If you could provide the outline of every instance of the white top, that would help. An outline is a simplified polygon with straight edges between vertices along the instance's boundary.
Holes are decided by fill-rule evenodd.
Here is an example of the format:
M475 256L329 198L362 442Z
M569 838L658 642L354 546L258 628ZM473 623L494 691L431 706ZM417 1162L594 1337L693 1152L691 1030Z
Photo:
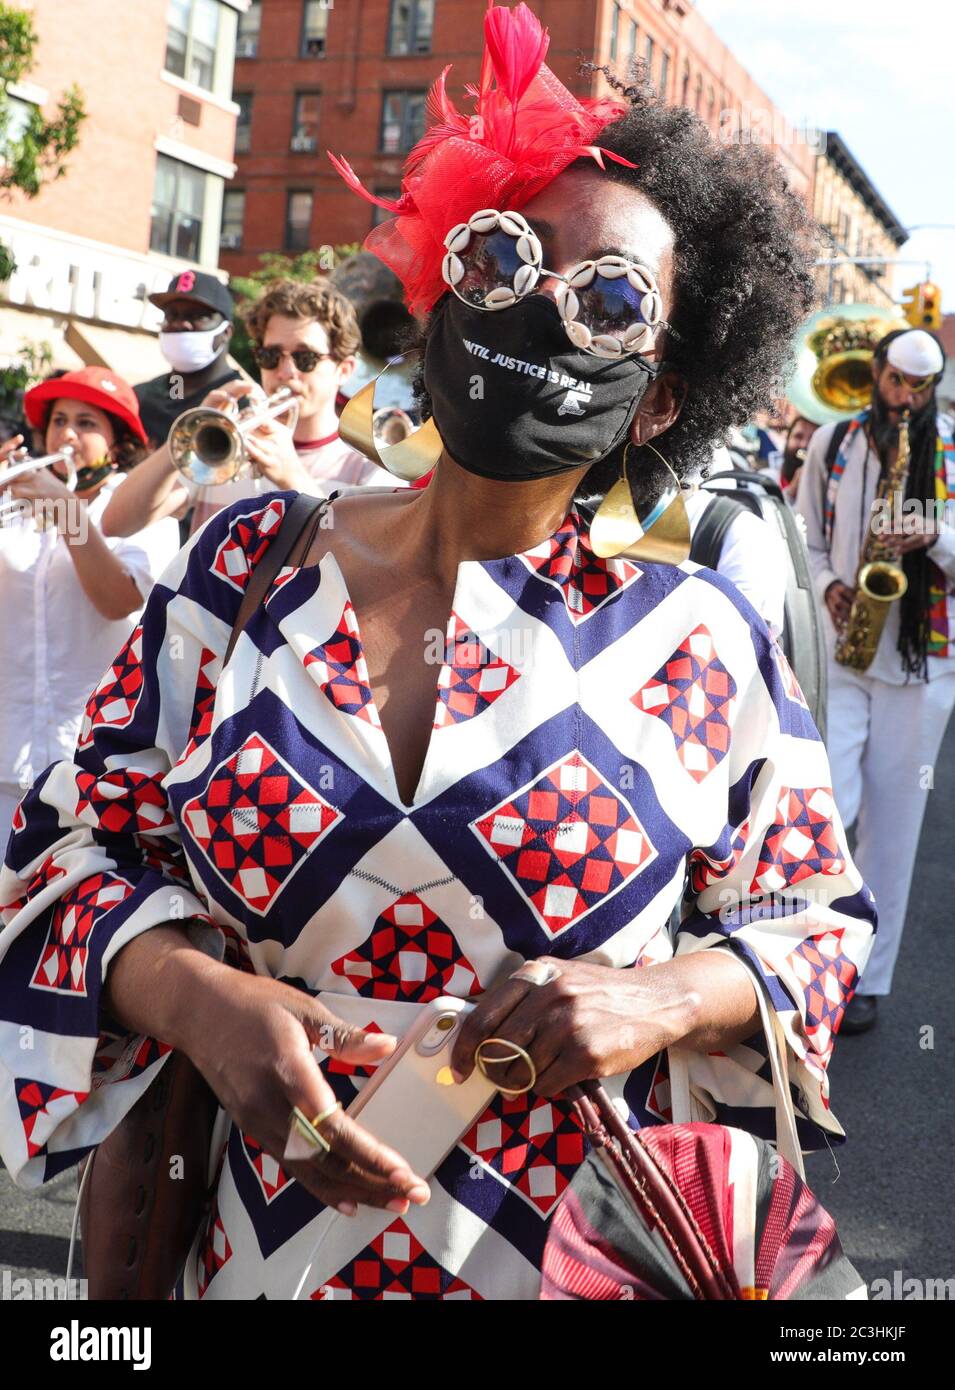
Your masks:
M376 465L337 436L330 442L318 448L295 447L298 459L313 484L302 490L313 496L326 498L332 491L365 486L401 487L404 483ZM184 480L187 489L196 502L190 531L193 535L206 520L223 508L260 492L266 494L275 491L274 485L266 478L259 479L247 473L235 480L215 486L202 486Z
M764 620L775 636L779 637L783 630L787 567L783 540L767 522L747 509L733 519L725 534L717 571L733 582ZM706 509L716 496L714 492L698 489L684 494L684 501L693 535ZM733 498L733 493L727 489L723 495Z
M823 625L830 662L834 660L836 631L825 602L825 591L835 579L854 588L862 545L878 486L880 463L875 451L867 446L864 429L856 430L847 450L846 465L837 487L831 542L826 548L824 516L827 481L825 456L835 425L825 425L816 430L808 447L806 460L800 474L794 509L805 518L810 563L822 612ZM900 685L919 678L906 675L898 648L901 602L891 603L876 653L865 674L891 684ZM950 581L955 579L955 528L942 523L939 538L928 553ZM950 658L929 655L927 663L929 680L955 672L955 662Z
M116 622L104 618L85 594L64 540L54 529L38 531L31 519L0 528L0 585L3 599L0 621L0 783L25 790L50 763L72 755L88 697L137 625L141 609ZM126 538L105 536L106 544L132 577L145 602L154 581L179 550L178 524L170 517ZM125 474L111 474L87 507L89 523L98 525L113 491L123 482Z

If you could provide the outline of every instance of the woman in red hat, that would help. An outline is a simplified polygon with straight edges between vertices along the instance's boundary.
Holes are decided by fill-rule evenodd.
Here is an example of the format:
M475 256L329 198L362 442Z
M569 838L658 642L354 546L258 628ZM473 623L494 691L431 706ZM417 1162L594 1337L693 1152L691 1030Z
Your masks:
M76 490L67 487L65 467L56 465L20 475L4 492L24 504L14 523L0 529L0 583L3 599L0 629L0 835L5 843L17 803L41 771L55 760L72 753L88 697L134 627L155 578L179 547L178 526L170 519L128 538L105 537L99 524L110 497L128 470L144 457L146 440L135 394L125 379L103 368L89 367L42 382L24 395L25 415L37 436L37 452L45 455L71 446L77 474ZM23 440L18 435L0 450L3 461Z

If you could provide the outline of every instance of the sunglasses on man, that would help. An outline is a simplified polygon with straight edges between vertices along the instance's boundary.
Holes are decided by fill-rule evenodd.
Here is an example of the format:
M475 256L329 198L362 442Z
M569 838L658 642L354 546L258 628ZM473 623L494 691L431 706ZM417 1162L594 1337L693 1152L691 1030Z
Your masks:
M188 323L192 331L208 331L225 323L225 319L219 311L197 304L183 304L181 305L169 305L165 308L161 331L180 330L184 324Z
M314 371L320 361L332 359L333 353L320 353L311 349L300 349L289 352L277 346L263 346L254 348L255 360L260 367L269 370L276 370L285 355L290 356L297 370L305 375Z

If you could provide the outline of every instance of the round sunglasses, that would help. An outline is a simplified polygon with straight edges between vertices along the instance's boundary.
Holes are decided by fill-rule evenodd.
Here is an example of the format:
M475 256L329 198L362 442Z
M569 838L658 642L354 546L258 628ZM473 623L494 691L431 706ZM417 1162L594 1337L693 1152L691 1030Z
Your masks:
M654 346L656 332L662 327L677 341L680 336L662 316L662 302L654 274L645 265L612 253L574 265L565 276L542 266L542 244L528 222L517 212L484 208L450 230L444 239L443 279L456 296L471 307L486 311L504 310L535 292L542 279L555 278L562 282L555 299L566 334L575 346L598 357L613 358L642 353Z
M314 371L320 361L332 359L333 353L320 353L311 349L299 349L286 354L286 350L276 346L256 347L254 351L255 360L259 366L268 370L277 370L284 355L290 356L297 370L305 375Z

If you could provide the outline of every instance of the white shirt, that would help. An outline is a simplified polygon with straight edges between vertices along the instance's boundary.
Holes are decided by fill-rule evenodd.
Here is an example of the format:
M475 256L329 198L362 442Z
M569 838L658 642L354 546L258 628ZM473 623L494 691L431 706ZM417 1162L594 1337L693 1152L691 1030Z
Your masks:
M827 548L824 523L827 482L825 456L835 425L825 425L816 430L808 447L806 460L800 475L794 509L804 517L811 566L822 611L825 638L830 661L834 660L836 630L825 602L825 591L834 580L855 587L861 549L878 487L881 463L874 449L868 447L864 429L856 430L848 448L845 468L837 487L831 539ZM876 654L865 674L897 686L918 678L906 675L898 648L902 602L891 602ZM950 581L955 580L955 528L942 522L939 538L928 553ZM929 655L927 664L929 680L955 672L953 659Z
M52 761L71 758L87 700L138 623L141 609L118 621L104 619L83 590L65 540L53 529L38 531L32 518L0 529L0 783L24 791ZM154 581L179 550L178 524L170 517L126 538L105 536L104 541L136 583L145 603ZM98 525L114 489L125 479L121 472L110 475L86 508L90 525Z
M743 510L730 524L724 536L717 572L731 580L764 620L774 636L779 637L783 630L786 581L788 567L783 540L767 522L748 510ZM713 492L698 489L682 493L693 535L704 513L716 496ZM722 495L732 498L733 492L728 489Z
M375 464L337 437L318 448L295 446L298 459L311 481L311 486L302 490L315 497L328 497L332 491L368 486L397 488L404 485L401 481ZM258 479L248 472L233 481L215 486L202 486L186 481L185 485L196 502L190 531L193 535L212 514L237 501L276 490L266 477Z

